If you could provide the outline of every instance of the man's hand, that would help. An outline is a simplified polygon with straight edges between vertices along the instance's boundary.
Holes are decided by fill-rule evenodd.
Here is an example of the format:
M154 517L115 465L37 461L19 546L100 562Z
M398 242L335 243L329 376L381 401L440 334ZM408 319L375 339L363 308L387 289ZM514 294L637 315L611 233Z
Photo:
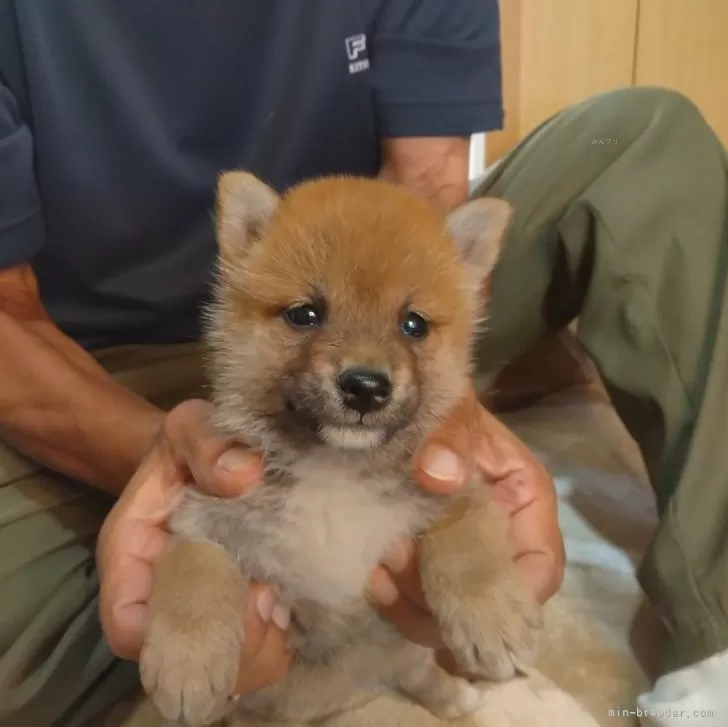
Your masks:
M490 483L495 497L510 517L510 529L518 572L540 602L544 604L558 589L563 579L565 555L558 523L556 496L551 477L522 442L485 409L471 392L422 448L415 459L415 472L420 485L433 492L442 493L456 492L464 484L474 467L479 467ZM414 543L405 540L394 547L382 567L376 570L370 581L370 598L383 614L413 641L436 648L442 647L436 625L427 609L420 585Z
M380 177L401 185L414 194L430 200L443 214L447 214L467 201L469 191L468 186L470 137L404 137L384 139L382 147L383 161Z
M147 620L147 604L152 591L154 563L168 541L165 523L187 482L195 482L201 490L223 497L234 496L255 485L262 476L262 460L257 454L220 438L209 422L211 405L201 401L186 401L168 415L154 445L104 524L99 540L98 558L101 580L101 620L107 639L117 656L134 660L138 657L144 638ZM423 486L435 492L454 492L464 483L472 467L480 466L492 483L494 494L510 514L518 570L542 603L554 593L562 580L564 556L556 515L555 496L549 475L519 440L481 407L474 397L467 398L416 457L416 473ZM426 608L419 583L414 544L405 541L392 551L386 565L374 572L371 582L372 601L412 640L437 647L440 643L436 627ZM238 694L277 682L286 673L291 659L283 638L289 615L276 607L274 590L258 583L245 618L246 640L238 684Z
M184 484L191 482L207 493L223 497L234 496L255 485L262 477L262 460L255 453L221 439L210 423L211 405L205 401L186 401L168 414L153 446L106 520L99 538L98 561L101 583L100 610L102 626L112 650L122 658L133 660L138 658L146 633L149 599L152 591L154 563L167 543L166 521L182 493ZM275 590L263 584L254 584L247 613L242 614L246 635L237 687L238 694L278 682L287 671L291 658L287 650L285 636L289 615L275 604Z

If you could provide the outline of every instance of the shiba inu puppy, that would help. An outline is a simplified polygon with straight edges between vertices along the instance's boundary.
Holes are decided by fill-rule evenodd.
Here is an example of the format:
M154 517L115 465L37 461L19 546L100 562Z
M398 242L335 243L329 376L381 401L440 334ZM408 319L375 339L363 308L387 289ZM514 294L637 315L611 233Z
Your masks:
M217 230L220 262L215 301L209 312L210 371L220 430L262 452L268 467L264 483L237 499L221 501L190 489L170 523L175 545L160 559L151 608L151 625L140 664L144 686L164 716L196 727L224 717L229 725L316 723L384 689L403 694L444 719L460 717L478 708L482 692L467 680L450 675L436 664L431 651L408 642L370 606L364 594L369 576L397 537L417 537L422 587L448 647L465 672L494 680L506 680L533 657L541 611L517 579L507 541L505 517L477 477L459 497L428 494L413 481L411 459L415 450L469 389L472 340L483 309L485 284L497 258L510 217L510 206L500 198L470 201L444 220L429 204L384 181L334 177L305 183L281 196L246 172L222 175L218 190ZM293 667L280 684L233 699L242 640L241 616L251 580L271 582L292 612Z

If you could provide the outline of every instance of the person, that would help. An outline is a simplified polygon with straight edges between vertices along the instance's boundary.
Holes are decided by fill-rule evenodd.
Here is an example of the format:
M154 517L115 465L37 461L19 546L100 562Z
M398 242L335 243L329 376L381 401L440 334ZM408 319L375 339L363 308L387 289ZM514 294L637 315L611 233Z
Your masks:
M165 541L164 521L184 480L224 497L256 483L261 465L255 453L219 439L209 425L201 362L199 310L206 299L215 246L210 216L216 176L224 168L245 167L281 190L304 178L330 173L383 175L428 198L444 212L467 199L468 136L502 125L497 0L373 0L248 3L225 0L180 8L179 3L99 0L27 1L0 4L0 337L0 438L0 711L0 725L82 727L109 710L134 684L154 561ZM515 218L491 287L490 329L478 343L478 373L495 375L546 334L580 316L580 340L599 366L621 417L641 446L663 515L640 578L669 629L665 679L728 649L723 517L728 496L723 438L728 348L726 288L726 153L694 105L677 93L659 89L626 89L599 96L551 117L517 146L474 193L504 196L514 204ZM553 486L545 470L520 442L470 394L412 463L421 486L446 492L457 488L472 467L483 468L510 518L518 568L542 602L558 590L564 567ZM418 590L412 545L403 544L372 576L371 601L412 639L437 646L438 638ZM247 654L237 689L242 692L280 679L290 658L283 647L286 619L267 584L259 584L245 614Z

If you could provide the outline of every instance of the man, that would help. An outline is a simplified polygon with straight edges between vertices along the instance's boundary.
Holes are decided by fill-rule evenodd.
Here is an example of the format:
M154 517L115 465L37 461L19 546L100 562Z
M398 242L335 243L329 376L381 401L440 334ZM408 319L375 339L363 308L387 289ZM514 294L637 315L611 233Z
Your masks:
M135 664L115 659L100 632L94 547L112 497L125 492L106 524L99 550L102 573L101 616L113 652L132 660L138 651L153 560L164 541L163 520L182 476L222 495L254 485L259 466L254 454L219 441L208 425L200 390L198 310L205 298L214 245L210 216L216 175L222 168L246 167L279 189L321 173L383 174L449 210L467 197L467 136L501 125L498 19L496 0L367 0L346 4L335 0L193 3L96 0L25 0L0 4L0 337L0 435L7 444L0 463L0 725L86 725L135 684ZM643 447L665 515L642 579L673 630L671 670L727 647L718 513L725 511L725 465L718 438L727 415L720 395L726 377L725 268L726 166L724 152L694 107L676 94L646 90L598 98L550 120L521 145L478 191L512 199L517 215L493 287L492 330L483 341L481 363L510 361L545 333L581 312L583 341L605 374L619 411ZM462 404L474 439L447 422L415 464L422 486L446 490L458 485L469 466L483 466L512 517L520 570L543 601L557 589L564 568L551 481L522 445L471 398ZM412 638L432 643L438 638L418 598L410 552L404 551L372 577L372 600ZM281 649L284 619L263 583L247 618L252 667L240 675L240 692L278 679L287 665ZM684 533L698 507L712 519Z
M104 642L98 621L98 582L94 560L95 541L112 498L120 493L152 445L170 407L200 391L199 310L205 298L216 248L211 215L216 177L223 168L246 167L280 190L302 179L326 173L384 174L448 210L467 196L468 135L501 125L498 13L494 2L289 0L194 2L131 0L24 0L0 3L0 405L0 484L0 725L82 725L113 703L136 679L134 664L118 662ZM182 438L192 438L205 419L189 406L177 418Z

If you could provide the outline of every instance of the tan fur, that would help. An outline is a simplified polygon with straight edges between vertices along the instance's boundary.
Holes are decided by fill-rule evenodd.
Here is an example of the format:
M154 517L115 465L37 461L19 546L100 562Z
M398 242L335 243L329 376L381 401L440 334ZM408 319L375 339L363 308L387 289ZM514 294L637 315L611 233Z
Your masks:
M444 629L443 636L460 667L472 675L496 675L504 680L513 676L513 665L509 653L523 660L523 666L530 664L535 656L535 642L532 632L541 628L542 618L531 598L519 584L514 568L503 566L512 562L512 555L499 505L492 501L486 488L482 487L472 495L467 512L449 525L433 529L422 537L419 548L420 570L423 591L429 606L438 616ZM532 630L524 629L526 623Z
M176 541L162 557L155 576L155 588L149 604L150 610L156 616L154 626L145 643L141 663L141 678L147 689L155 694L158 707L163 714L179 714L183 708L191 723L200 723L209 715L200 713L196 702L192 700L183 705L180 700L186 692L185 686L192 679L206 683L213 694L224 702L234 689L237 676L238 660L243 637L241 604L246 603L247 585L235 564L221 548L212 544ZM180 623L186 624L184 629L179 628Z
M510 214L506 202L485 199L469 203L445 221L428 204L385 182L344 178L309 181L281 198L252 176L241 172L224 175L219 185L218 230L220 265L215 302L209 312L210 368L219 427L227 434L263 451L267 465L265 483L237 499L224 501L190 490L170 523L178 543L158 562L149 633L140 663L144 686L164 715L196 727L226 715L226 724L242 727L312 724L372 707L381 699L397 699L438 719L459 719L479 708L483 688L441 669L431 652L408 642L371 608L364 596L368 576L397 537L419 536L422 585L429 605L459 666L474 679L509 680L532 662L542 614L516 577L501 511L490 500L488 488L475 478L459 500L428 494L411 479L411 456L423 439L448 414L468 385L471 349L486 280L495 262ZM294 665L281 683L232 702L247 581L271 581L293 613ZM350 366L377 368L391 379L391 397L381 410L357 414L344 405L337 377ZM304 302L325 313L316 329L292 329L283 312ZM404 336L399 323L413 310L431 322L428 336L415 340Z

